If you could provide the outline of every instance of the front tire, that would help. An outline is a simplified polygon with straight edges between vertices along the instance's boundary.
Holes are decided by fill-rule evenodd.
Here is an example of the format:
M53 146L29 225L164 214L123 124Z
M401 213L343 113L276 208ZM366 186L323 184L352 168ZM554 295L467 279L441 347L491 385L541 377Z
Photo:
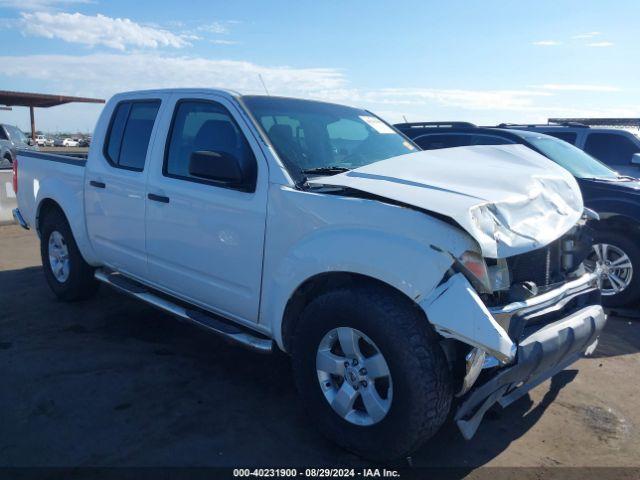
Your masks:
M452 396L451 375L443 352L434 333L421 310L400 294L377 286L362 286L326 292L312 301L303 312L293 338L293 368L297 387L305 405L320 431L337 444L363 457L379 461L396 459L409 454L435 433L445 421L449 412Z
M41 241L40 246L43 268L48 285L57 297L66 301L75 301L88 298L95 293L99 285L94 276L94 268L87 264L81 254L75 241L69 225L64 215L58 209L47 212L40 226Z
M631 306L640 300L640 249L635 238L629 234L614 230L597 231L594 240L594 253L590 256L588 264L593 266L599 262L604 272L601 278L602 304L608 307L616 307Z

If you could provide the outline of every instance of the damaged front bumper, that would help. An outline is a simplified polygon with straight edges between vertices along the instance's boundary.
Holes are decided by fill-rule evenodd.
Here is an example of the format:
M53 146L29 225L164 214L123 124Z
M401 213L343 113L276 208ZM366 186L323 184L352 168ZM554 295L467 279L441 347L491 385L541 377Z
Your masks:
M493 308L487 308L463 275L453 276L445 283L422 305L435 329L445 337L458 339L497 358L502 365L486 370L463 397L454 419L466 439L470 439L475 433L486 411L497 402L504 407L512 403L533 388L575 362L583 354L592 352L595 348L598 336L607 319L600 304L600 293L597 287L597 274L586 274L555 289L527 300Z

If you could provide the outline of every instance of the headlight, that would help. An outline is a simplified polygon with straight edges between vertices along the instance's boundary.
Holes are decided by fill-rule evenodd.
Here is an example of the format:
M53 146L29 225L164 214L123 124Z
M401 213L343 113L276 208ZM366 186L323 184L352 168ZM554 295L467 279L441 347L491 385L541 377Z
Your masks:
M462 270L462 272L480 291L488 293L492 292L492 288L486 263L483 257L479 253L471 251L465 251L459 259L459 264Z

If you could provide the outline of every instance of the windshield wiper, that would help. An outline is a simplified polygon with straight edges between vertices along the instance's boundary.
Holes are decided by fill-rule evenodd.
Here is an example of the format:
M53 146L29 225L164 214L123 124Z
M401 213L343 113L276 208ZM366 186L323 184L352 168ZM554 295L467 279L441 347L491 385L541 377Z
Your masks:
M301 173L306 174L329 175L343 173L351 170L345 167L337 166L322 166L324 167L319 167L308 169L302 170Z

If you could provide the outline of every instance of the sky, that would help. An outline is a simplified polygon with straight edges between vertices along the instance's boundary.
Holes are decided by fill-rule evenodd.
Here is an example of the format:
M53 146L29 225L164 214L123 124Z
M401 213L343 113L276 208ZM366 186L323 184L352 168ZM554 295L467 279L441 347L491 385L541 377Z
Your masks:
M640 4L637 0L603 1L538 0L534 2L482 0L418 1L339 0L133 1L106 0L0 0L0 90L10 90L108 98L118 91L174 87L204 87L233 89L243 93L265 93L312 98L367 108L389 121L469 121L483 125L507 122L546 122L548 117L607 116L640 117L640 72L638 27ZM36 110L37 129L48 131L91 131L101 110L101 105L76 104ZM29 131L29 110L15 106L12 112L0 111L0 120Z

